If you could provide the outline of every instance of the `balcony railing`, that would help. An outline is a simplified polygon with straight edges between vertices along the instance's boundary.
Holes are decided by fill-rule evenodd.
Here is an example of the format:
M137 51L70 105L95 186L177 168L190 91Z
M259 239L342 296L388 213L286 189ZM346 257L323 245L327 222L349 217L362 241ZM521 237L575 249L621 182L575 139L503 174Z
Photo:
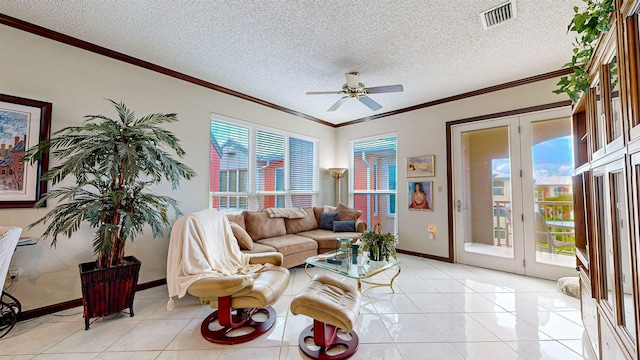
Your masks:
M572 201L536 201L534 211L538 212L543 216L546 221L549 233L552 237L551 241L546 243L537 242L536 247L537 251L556 253L575 254L574 210ZM494 216L494 245L500 246L513 247L512 217L510 201L495 201L493 206Z

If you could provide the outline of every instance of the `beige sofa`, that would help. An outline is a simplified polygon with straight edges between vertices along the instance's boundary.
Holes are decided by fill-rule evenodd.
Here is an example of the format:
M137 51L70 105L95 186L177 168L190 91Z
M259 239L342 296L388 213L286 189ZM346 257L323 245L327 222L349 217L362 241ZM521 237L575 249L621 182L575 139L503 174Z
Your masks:
M367 228L367 224L359 220L361 212L341 204L336 208L337 220L333 223L338 231L319 228L319 224L323 221L326 228L326 214L322 215L324 207L304 208L304 217L297 218L271 217L267 211L245 211L240 214L232 215L227 215L242 251L249 253L258 253L276 251L284 255L282 266L288 268L303 264L305 259L312 256L336 249L336 237L357 239ZM344 229L338 228L338 223L347 227L353 225L354 231L343 231Z

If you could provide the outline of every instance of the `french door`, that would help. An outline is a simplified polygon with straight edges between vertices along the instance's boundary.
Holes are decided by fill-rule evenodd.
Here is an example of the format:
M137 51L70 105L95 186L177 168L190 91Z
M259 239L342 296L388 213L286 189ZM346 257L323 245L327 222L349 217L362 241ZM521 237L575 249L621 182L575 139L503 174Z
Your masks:
M452 126L454 213L454 231L456 262L526 275L554 279L564 276L575 276L575 236L573 230L572 176L573 168L570 109L560 109L495 119Z

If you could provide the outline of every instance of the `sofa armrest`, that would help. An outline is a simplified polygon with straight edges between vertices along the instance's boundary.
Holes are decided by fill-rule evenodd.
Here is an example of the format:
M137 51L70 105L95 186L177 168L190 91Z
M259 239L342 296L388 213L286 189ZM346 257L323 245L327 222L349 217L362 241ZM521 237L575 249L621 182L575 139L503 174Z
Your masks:
M276 252L266 252L264 253L256 253L250 254L250 264L261 264L270 263L277 266L281 266L283 259L283 254Z
M368 227L366 222L360 220L356 220L355 226L356 228L356 232L360 232L361 233L366 231Z
M213 298L227 296L250 291L253 287L254 283L254 278L249 275L233 275L229 276L216 277L200 279L189 286L188 291L192 295L201 298Z

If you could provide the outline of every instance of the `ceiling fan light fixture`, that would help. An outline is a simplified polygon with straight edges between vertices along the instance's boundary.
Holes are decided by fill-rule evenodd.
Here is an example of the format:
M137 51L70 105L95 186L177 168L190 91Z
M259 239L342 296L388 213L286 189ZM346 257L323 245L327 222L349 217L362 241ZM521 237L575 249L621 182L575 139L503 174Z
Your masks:
M334 111L349 99L356 99L375 112L383 107L372 99L366 95L370 93L373 94L380 93L401 92L404 90L402 84L390 85L366 88L364 84L359 81L359 72L351 72L345 74L347 82L342 87L341 91L333 92L334 91L322 92L307 92L306 95L335 94L340 94L344 95L330 107L327 111L330 112Z
M359 82L359 74L360 73L356 72L345 73L346 77L347 85L348 87L353 89L357 88L361 86L364 87L364 85Z

